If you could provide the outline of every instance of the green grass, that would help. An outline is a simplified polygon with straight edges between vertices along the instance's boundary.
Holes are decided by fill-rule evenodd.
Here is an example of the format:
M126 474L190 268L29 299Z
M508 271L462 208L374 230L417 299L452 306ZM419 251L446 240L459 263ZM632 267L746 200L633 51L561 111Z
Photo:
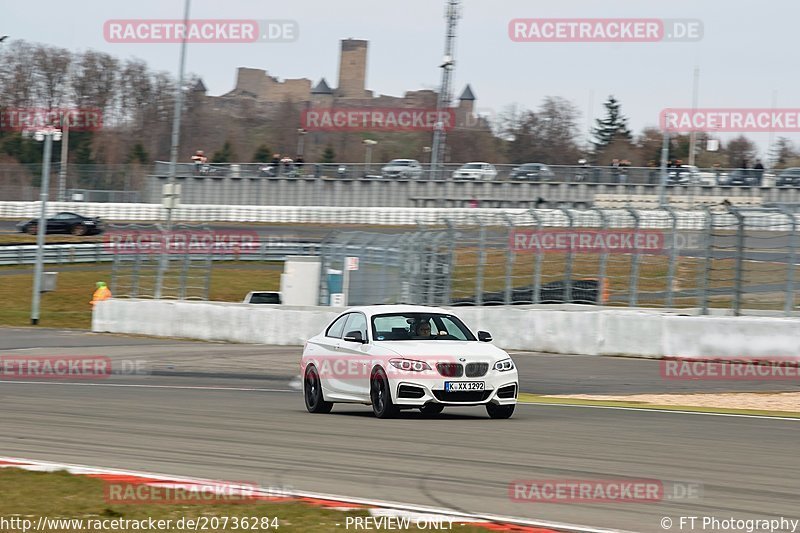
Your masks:
M44 327L89 329L91 325L91 299L97 281L111 282L111 263L87 263L82 265L45 265L45 271L60 271L56 291L42 294L39 325ZM281 270L273 268L278 263L267 263L248 261L230 261L223 264L215 264L212 270L210 285L210 299L215 301L238 302L251 290L279 290ZM31 299L33 279L32 268L27 265L25 269L18 267L0 267L0 300L3 304L0 308L0 326L30 326ZM77 270L81 268L93 268L93 270Z
M553 404L584 406L621 407L648 410L656 409L660 410L685 411L705 413L738 414L777 417L800 418L800 412L723 408L692 406L661 405L635 401L578 399L574 398L564 398L526 393L520 393L517 400L521 403L538 404L546 405Z
M346 517L363 517L369 515L366 510L344 512L316 507L304 502L290 501L224 503L210 504L115 504L106 501L104 481L84 476L75 476L63 471L51 473L31 472L13 468L0 469L0 517L7 519L14 517L31 520L34 528L40 517L97 520L125 519L130 520L172 520L171 528L158 531L187 531L186 527L177 530L177 521L182 518L193 519L204 517L208 524L216 525L210 518L215 517L221 522L227 516L229 520L227 529L217 528L202 529L209 532L235 531L231 518L269 517L278 519L278 532L340 532L345 530ZM469 533L487 531L482 528L458 525L453 523L453 531ZM68 533L82 531L65 526L56 531ZM141 531L138 529L124 529L114 528L113 531ZM412 522L410 530L418 530Z

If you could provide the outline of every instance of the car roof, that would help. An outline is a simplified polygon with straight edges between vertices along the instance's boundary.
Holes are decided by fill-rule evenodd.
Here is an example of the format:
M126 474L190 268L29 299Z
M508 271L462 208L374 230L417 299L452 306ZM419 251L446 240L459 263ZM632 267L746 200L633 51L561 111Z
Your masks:
M449 315L453 313L443 308L428 306L401 304L394 304L392 305L379 305L359 306L350 308L342 313L351 312L361 312L368 316L398 313L436 313Z

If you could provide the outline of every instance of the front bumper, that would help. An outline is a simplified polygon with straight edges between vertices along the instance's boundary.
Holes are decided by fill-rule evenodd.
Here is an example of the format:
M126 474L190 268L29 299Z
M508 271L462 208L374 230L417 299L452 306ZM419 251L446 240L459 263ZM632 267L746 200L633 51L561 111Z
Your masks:
M491 402L500 405L512 405L516 403L519 390L518 375L516 371L501 372L490 370L485 376L476 378L444 378L433 371L424 373L418 378L414 378L406 373L399 377L388 376L392 393L392 397L395 404L402 407L420 407L428 403L434 403L452 406L484 405ZM464 382L484 382L486 388L482 391L445 392L445 381Z

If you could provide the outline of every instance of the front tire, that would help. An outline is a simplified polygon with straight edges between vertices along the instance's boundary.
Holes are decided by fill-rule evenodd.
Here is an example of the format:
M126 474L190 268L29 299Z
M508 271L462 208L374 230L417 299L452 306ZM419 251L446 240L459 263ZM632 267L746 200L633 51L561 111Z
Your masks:
M314 366L309 366L306 370L303 382L304 385L303 389L306 408L311 413L329 413L333 407L333 403L324 401L321 382L318 372Z
M87 234L87 228L85 225L81 224L76 224L78 225L73 226L70 232L74 236L83 236Z
M34 224L32 224L27 227L27 233L31 235L37 235L38 231L38 225Z
M399 410L392 400L389 382L383 369L377 368L373 370L370 382L370 396L374 413L377 418L382 419L392 418L398 414Z
M515 409L515 404L507 405L499 405L491 402L486 405L486 409L489 416L493 419L507 419L511 417Z

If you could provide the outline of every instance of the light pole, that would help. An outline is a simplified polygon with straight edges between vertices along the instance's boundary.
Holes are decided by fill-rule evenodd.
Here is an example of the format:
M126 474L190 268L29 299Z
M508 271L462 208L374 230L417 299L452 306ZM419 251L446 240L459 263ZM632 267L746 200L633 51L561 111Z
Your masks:
M298 157L303 157L304 151L304 138L308 131L300 127L297 131L298 135L298 139L297 154Z
M363 143L366 147L365 175L368 175L371 169L372 149L376 144L377 146L377 141L369 139L364 139Z
M67 201L66 196L66 188L67 170L68 154L69 132L69 113L62 114L61 124L63 135L61 150L61 159L59 172L58 191L58 201L63 202Z
M183 25L184 29L181 45L178 82L176 88L171 144L169 173L167 190L168 194L166 226L167 238L172 226L172 213L176 203L175 193L176 189L175 184L178 153L180 138L180 129L183 100L183 87L185 64L187 36L189 32L189 17L191 0L185 0ZM164 274L168 266L168 251L163 244L157 277L154 297L157 299L161 298Z
M46 208L49 186L50 162L52 151L52 140L61 140L61 131L53 127L47 127L35 131L34 136L35 140L44 142L43 166L40 187L40 215L37 226L37 248L32 299L31 324L37 326L40 316L40 303L46 227L47 225Z
M666 115L665 114L664 123L664 128L662 134L661 168L659 184L659 206L663 208L663 207L667 206L666 195L666 189L668 178L668 162L670 137Z

